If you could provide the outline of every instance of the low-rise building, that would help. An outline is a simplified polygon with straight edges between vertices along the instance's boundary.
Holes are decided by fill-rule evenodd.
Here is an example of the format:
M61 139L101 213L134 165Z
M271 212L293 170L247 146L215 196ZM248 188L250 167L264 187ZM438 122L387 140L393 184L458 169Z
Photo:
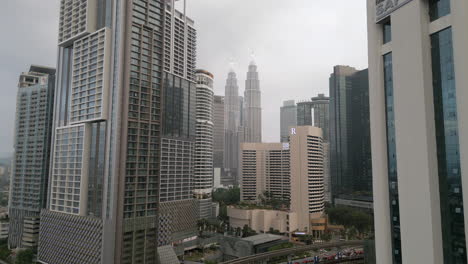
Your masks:
M244 238L230 237L224 237L221 241L220 239L221 250L223 254L223 261L226 261L234 259L248 256L252 255L266 252L272 247L276 245L283 244L289 240L285 237L276 235L268 234L261 234Z

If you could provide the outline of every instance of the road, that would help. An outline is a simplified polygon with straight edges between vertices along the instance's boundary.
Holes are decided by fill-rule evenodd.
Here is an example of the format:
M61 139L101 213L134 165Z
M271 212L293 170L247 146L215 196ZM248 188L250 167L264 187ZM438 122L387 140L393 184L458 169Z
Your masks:
M290 248L273 251L240 258L222 263L229 264L238 264L257 263L261 263L267 260L275 257L286 256L293 254L298 254L304 252L325 248L328 248L362 246L364 241L348 241L344 242L323 243L304 246Z
M352 250L361 251L363 250L362 247L350 247L346 248L343 248L339 250L338 249L334 249L329 251L318 254L318 255L321 258L325 256L328 256L336 254L339 252L342 252L346 250L348 251ZM292 261L292 263L303 263L303 261L309 260L313 260L313 257L307 257L309 258L297 259ZM286 262L282 263L280 264L289 264Z

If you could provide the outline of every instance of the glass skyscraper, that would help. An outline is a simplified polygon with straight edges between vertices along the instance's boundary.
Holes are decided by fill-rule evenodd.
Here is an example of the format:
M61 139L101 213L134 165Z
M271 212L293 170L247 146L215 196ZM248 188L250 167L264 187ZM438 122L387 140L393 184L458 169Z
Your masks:
M368 203L372 201L372 171L370 141L369 106L369 97L368 70L359 71L354 68L347 66L335 66L330 78L330 174L332 186L331 190L333 199L356 200Z

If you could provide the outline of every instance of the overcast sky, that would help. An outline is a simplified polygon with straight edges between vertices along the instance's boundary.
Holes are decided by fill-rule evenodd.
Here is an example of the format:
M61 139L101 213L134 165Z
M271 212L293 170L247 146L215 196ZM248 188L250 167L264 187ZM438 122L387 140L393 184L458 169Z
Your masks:
M197 54L197 66L215 74L215 93L223 95L230 59L234 57L241 96L244 90L246 74L250 57L250 50L254 51L261 81L263 116L263 137L266 142L279 142L279 110L283 100L293 99L304 100L321 93L328 94L328 78L334 65L348 65L363 69L367 67L366 1L360 0L188 0L188 15L194 19L198 33ZM59 0L3 0L0 12L0 31L2 38L0 45L0 77L2 93L0 99L0 155L13 152L13 141L17 83L20 72L28 71L30 63L55 67L56 63L58 16Z

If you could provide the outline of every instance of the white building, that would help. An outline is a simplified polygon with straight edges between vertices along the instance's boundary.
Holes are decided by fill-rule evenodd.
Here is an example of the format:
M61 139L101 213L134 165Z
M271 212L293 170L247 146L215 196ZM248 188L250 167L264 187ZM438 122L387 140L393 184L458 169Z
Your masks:
M210 73L204 70L197 70L195 75L196 77L196 125L195 160L194 176L195 184L195 188L194 193L199 203L199 218L202 219L210 218L212 215L212 200L211 195L213 187L213 131L214 127L213 120L213 101L214 97L213 88L213 80L214 76Z
M425 263L438 264L467 263L466 235L468 218L462 204L467 201L468 180L468 106L466 102L468 98L468 34L466 30L468 23L468 1L454 0L368 0L369 65L370 87L370 113L372 145L376 252L379 264L396 263L414 264Z

